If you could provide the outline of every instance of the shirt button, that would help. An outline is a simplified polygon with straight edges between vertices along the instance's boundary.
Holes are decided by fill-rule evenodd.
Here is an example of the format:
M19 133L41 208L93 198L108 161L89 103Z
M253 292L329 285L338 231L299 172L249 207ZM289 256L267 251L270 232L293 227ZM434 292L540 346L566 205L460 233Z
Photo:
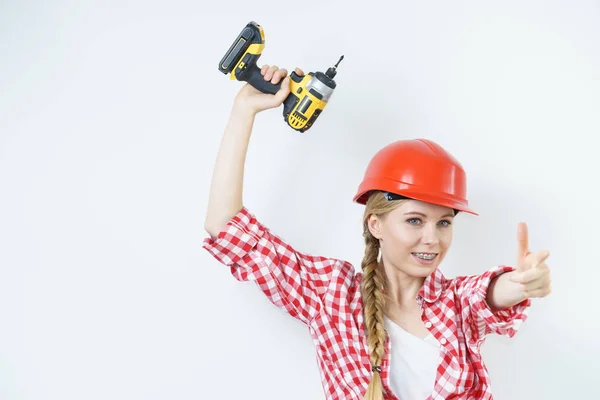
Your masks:
M441 338L440 342L443 346L444 345L447 343L447 340L444 338Z
M432 323L428 321L428 322L425 323L426 328L430 328L432 327Z

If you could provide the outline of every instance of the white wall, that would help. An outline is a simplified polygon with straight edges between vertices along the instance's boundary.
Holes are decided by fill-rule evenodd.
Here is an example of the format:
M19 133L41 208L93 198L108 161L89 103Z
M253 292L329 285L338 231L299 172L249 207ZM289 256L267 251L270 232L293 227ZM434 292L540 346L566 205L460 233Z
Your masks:
M310 336L301 324L272 306L253 284L240 284L202 248L203 228L212 168L233 97L242 85L219 73L216 65L243 26L252 19L263 25L268 41L260 62L309 71L324 70L344 54L337 78L338 87L324 113L310 131L300 135L285 126L280 109L262 113L257 119L246 165L245 204L270 228L300 250L347 259L359 267L363 251L360 223L362 207L351 202L370 156L387 143L404 138L425 137L439 142L460 160L468 173L470 202L482 216L461 215L456 222L454 245L442 268L448 276L479 273L496 264L515 262L517 222L529 222L532 250L550 249L554 291L549 298L535 301L528 321L513 341L490 336L484 350L497 400L600 398L595 371L600 354L597 302L599 233L596 176L600 166L596 142L600 127L600 8L597 2L445 1L296 2L102 1L0 2L0 398L8 400L303 399L324 399Z

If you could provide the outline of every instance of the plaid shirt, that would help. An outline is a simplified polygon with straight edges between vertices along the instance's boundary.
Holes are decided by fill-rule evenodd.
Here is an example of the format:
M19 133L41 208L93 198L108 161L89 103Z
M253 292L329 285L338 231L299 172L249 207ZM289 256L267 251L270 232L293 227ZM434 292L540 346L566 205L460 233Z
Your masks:
M363 399L372 375L364 323L360 287L362 277L349 262L299 252L272 233L244 207L229 221L216 238L207 237L203 245L219 262L230 267L232 275L239 281L254 281L272 303L307 325L315 345L321 380L327 400ZM486 302L487 287L493 278L513 268L500 265L478 276L464 276L449 280L438 269L426 278L417 298L425 325L441 346L440 362L432 392L428 399L492 399L489 374L480 354L480 347L487 334L493 333L513 337L520 323L526 320L526 311L531 302L529 299L508 309L493 313ZM390 388L390 341L387 337L381 375L385 400L399 400Z

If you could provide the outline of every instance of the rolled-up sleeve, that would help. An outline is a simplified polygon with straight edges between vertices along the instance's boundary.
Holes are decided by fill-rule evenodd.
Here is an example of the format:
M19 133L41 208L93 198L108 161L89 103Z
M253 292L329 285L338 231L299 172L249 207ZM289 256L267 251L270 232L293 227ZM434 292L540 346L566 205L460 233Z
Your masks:
M256 246L260 238L264 235L266 228L244 207L234 216L218 234L216 238L209 237L204 240L203 247L205 249L222 264L233 267ZM240 277L240 281L247 279Z
M230 267L231 274L239 281L254 281L262 291L275 306L283 309L292 316L307 324L313 319L322 308L326 294L332 294L336 298L340 297L340 292L353 283L354 269L350 263L341 260L301 253L285 242L257 220L256 216L244 207L228 222L215 238L209 237L204 240L203 247L222 264Z
M461 277L456 279L456 289L459 300L461 304L463 320L463 327L471 332L467 336L472 337L476 340L483 340L487 334L493 333L509 337L513 337L517 332L521 324L526 321L528 308L531 304L531 300L527 299L511 307L496 312L492 311L487 302L487 294L490 283L495 277L515 269L505 265L495 267L478 276Z

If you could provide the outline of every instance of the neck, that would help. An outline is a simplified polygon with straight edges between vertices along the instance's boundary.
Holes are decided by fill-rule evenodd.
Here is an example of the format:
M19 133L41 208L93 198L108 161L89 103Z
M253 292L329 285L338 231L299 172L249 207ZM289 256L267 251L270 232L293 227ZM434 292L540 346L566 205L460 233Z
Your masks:
M387 268L385 264L383 265L386 277L386 292L388 304L391 307L409 310L411 309L418 308L416 298L426 278L422 277L415 277L393 268Z

